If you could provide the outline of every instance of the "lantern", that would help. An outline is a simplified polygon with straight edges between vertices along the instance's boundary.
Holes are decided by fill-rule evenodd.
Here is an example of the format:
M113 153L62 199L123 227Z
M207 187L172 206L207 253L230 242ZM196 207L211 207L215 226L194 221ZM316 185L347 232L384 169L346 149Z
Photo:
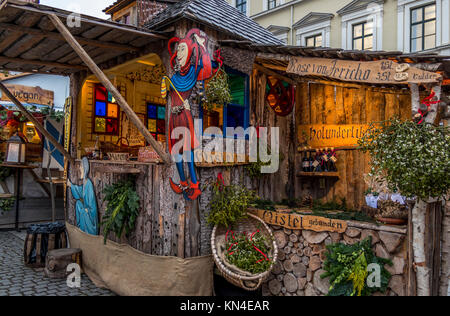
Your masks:
M24 164L25 162L26 149L26 145L22 138L20 137L17 134L13 136L7 141L7 145L6 156L5 162L9 164Z

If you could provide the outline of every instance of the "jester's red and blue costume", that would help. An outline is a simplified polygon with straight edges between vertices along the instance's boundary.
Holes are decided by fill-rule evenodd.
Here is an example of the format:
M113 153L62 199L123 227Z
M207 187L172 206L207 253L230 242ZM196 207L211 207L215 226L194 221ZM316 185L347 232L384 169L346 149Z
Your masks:
M178 70L171 79L171 83L176 90L172 89L169 95L171 100L171 112L169 122L169 147L170 151L175 158L180 180L179 185L170 179L172 189L178 194L184 194L185 198L189 200L196 200L201 194L196 174L194 162L194 149L200 145L195 134L194 121L188 103L184 100L189 100L193 89L198 81L203 81L209 79L213 74L211 58L207 51L207 38L205 34L197 29L191 29L184 39L174 38L169 41L169 52L171 56L171 66L176 69L175 65L178 63ZM172 131L178 127L184 127L190 130L190 137L172 138ZM171 46L175 43L187 48L186 54L182 59L178 57L178 52L172 53ZM191 157L187 162L189 167L190 181L186 178L183 165L183 154ZM172 152L173 146L181 141L184 141L184 149L189 148L189 152ZM181 65L179 60L184 60L185 64Z

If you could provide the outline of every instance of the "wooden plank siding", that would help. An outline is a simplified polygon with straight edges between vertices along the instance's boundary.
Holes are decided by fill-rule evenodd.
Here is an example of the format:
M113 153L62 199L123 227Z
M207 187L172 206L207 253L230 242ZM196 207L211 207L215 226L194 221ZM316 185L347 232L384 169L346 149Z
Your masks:
M311 124L368 124L372 122L380 122L395 116L405 119L411 119L411 98L408 90L396 90L372 87L363 85L358 88L323 84L310 82L299 84L297 94L296 125ZM339 174L339 180L326 179L326 190L320 189L318 179L298 179L296 196L310 193L314 198L330 201L345 198L349 206L359 210L364 204L364 193L367 188L362 176L369 171L369 157L356 150L338 151L338 159L337 166ZM300 172L302 155L297 153L296 167Z

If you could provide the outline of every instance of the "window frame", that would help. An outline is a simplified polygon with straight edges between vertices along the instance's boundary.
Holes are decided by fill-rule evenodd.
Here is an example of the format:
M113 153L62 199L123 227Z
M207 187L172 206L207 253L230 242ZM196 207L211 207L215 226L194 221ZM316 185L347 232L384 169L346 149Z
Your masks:
M267 0L267 10L269 10L273 9L277 7L277 0ZM270 6L273 5L272 7Z
M436 48L437 28L437 7L436 2L433 2L409 9L410 21L409 30L410 34L409 43L411 52L421 52L427 50ZM435 23L435 29L433 34L428 35L429 36L434 35L435 39L433 47L429 48L425 48L425 39L427 35L425 35L425 24L434 21ZM434 18L425 20L425 9L431 6L435 6L435 13ZM413 35L413 27L418 25L422 25L422 35L419 37L413 38L412 33ZM422 16L421 21L417 22L413 22L413 12L420 9L421 10ZM421 50L413 50L413 41L421 38Z
M317 34L310 35L305 37L305 46L307 46L307 43L309 39L313 39L314 41L314 45L309 47L316 47L314 48L323 47L323 40L324 42L323 34L321 33L315 33ZM316 46L318 37L321 37L322 41L322 45L320 46Z
M121 111L121 110L117 102L109 102L108 97L109 91L100 83L94 84L92 99L93 98L92 124L92 134L99 135L116 136L120 136ZM117 121L117 132L107 132L106 123L108 119L115 120ZM105 132L96 132L96 118L101 118L105 119ZM101 116L97 115L96 106L97 101L105 103L105 116ZM97 87L101 87L105 89L106 93L106 101L101 100L96 98ZM117 117L108 117L108 111L109 105L110 103L117 106Z
M246 15L248 14L247 9L247 1L250 1L248 0L235 0L235 8L239 10L242 13Z
M244 131L250 127L250 77L246 74L239 71L231 68L225 65L225 71L229 76L230 74L237 75L243 77L245 82L244 95L244 127L243 125ZM227 119L228 113L226 109L228 105L235 106L241 106L243 105L230 103L223 106L223 133L222 138L233 138L227 135ZM202 106L200 106L199 117L201 120L201 127L200 131L203 136L210 137L214 135L204 133L203 116L204 115ZM234 139L244 139L244 138L234 135ZM249 135L245 135L245 139L249 139Z
M372 33L371 33L367 35L365 33L365 28L366 24L371 23L373 24L373 21L365 21L361 22L358 22L351 25L352 27L352 50L356 50L355 47L355 41L357 40L361 40L361 50L367 50L365 47L365 38L372 37L372 48L369 50L374 50L374 46L373 44L374 38L374 34L373 30L374 26L372 26ZM357 37L355 37L355 27L359 27L357 26L362 26L362 35Z

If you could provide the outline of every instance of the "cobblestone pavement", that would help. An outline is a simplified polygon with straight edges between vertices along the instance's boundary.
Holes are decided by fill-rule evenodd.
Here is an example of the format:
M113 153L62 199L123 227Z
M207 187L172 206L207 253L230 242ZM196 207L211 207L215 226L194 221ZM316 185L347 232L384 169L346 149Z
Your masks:
M72 289L67 286L65 279L59 280L48 279L44 274L43 269L33 269L25 267L23 263L23 251L24 241L13 233L7 232L0 232L0 296L113 296L114 294L107 290L97 288L85 275L82 276L80 289Z

